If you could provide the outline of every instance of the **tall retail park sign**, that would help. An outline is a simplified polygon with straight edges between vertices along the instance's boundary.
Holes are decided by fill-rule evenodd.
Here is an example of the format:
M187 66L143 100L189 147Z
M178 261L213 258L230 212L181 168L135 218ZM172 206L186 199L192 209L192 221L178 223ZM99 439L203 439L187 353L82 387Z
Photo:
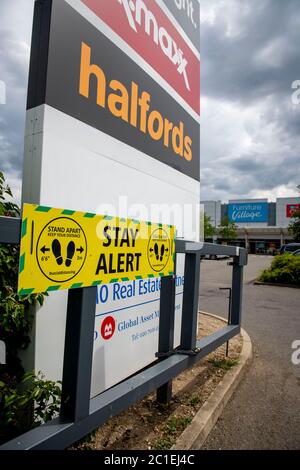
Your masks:
M35 10L28 95L23 182L23 202L48 207L66 207L88 213L102 213L101 206L106 203L115 208L115 216L149 220L154 223L166 222L160 213L151 221L151 205L155 204L159 207L193 207L200 201L200 101L199 2L194 0L40 0L35 3ZM96 318L92 394L97 394L150 363L156 358L160 279L153 274L154 278L136 279L119 279L114 283L103 283L98 288ZM61 376L66 297L64 293L56 292L51 294L36 316L36 336L33 340L34 350L34 363L29 366L44 371L48 377L57 379ZM181 311L184 264L180 255L177 261L176 341L178 342ZM129 214L119 206L119 196L125 197L129 208L137 204L149 212L144 216ZM190 214L175 226L184 237L185 226L193 218ZM122 349L123 358L122 365L114 354L115 348ZM199 213L193 219L196 233L199 228ZM110 336L104 335L108 330L114 333Z

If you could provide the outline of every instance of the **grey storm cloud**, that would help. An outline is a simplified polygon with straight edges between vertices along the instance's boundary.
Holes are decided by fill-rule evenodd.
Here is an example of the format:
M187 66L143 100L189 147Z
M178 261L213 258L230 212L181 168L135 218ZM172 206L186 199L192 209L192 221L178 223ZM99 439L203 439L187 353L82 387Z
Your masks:
M232 15L223 16L222 7L217 10L216 20L214 24L202 23L201 34L202 84L205 88L204 94L239 102L245 104L271 96L281 94L285 95L289 92L291 77L299 76L300 68L299 37L300 15L300 7L299 0L229 0L229 4L232 10ZM219 0L201 0L202 7L205 11L207 3L211 6L219 4ZM238 23L236 33L227 33L230 26L230 21Z
M6 94L6 104L0 104L0 170L5 172L8 181L11 185L18 200L20 196L22 165L24 142L25 114L30 47L30 41L32 25L33 8L34 0L0 0L0 80L5 84Z
M271 199L280 196L296 194L296 187L300 179L300 106L293 105L291 99L292 90L291 85L294 80L300 79L300 2L296 0L201 0L201 56L202 119L201 178L203 199L216 198L224 200L235 197L267 197ZM221 184L226 179L227 185Z
M275 197L295 194L300 172L300 106L293 105L291 99L291 83L300 78L300 0L201 0L201 87L202 99L201 122L201 190L203 199L220 199L225 201L237 197ZM24 134L27 84L33 10L34 0L0 0L0 81L5 82L7 93L7 104L0 106L0 169L4 170L18 199L20 195Z

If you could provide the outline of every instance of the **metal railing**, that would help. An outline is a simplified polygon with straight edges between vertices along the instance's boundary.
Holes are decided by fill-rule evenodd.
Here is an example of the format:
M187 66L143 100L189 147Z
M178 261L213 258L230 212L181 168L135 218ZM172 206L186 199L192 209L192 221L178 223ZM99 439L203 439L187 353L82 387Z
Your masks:
M174 335L175 289L176 279L175 275L161 278L159 333L157 361L144 370L95 397L90 399L95 314L96 306L96 286L69 290L66 325L62 389L62 403L60 413L58 417L2 445L0 450L57 450L66 448L106 422L110 418L117 415L150 393L157 390L157 399L162 402L170 401L172 394L172 379L236 335L240 333L242 303L243 268L247 263L247 251L241 248L176 240L176 254L185 254L184 284L182 310L181 339L179 348L173 349ZM201 256L206 255L227 255L232 258L232 291L230 323L216 332L197 341L198 302L199 298L200 268ZM20 241L21 219L0 217L0 243L12 244Z

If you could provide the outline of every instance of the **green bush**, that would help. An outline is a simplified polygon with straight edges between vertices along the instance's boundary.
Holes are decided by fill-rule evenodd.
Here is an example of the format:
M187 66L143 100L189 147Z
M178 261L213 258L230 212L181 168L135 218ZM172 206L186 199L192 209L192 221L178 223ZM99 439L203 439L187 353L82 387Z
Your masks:
M289 254L283 254L275 257L272 263L270 268L263 271L259 279L259 281L263 282L283 284L298 285L300 286L300 257Z
M61 399L61 392L60 383L56 383L44 380L43 374L26 373L20 381L12 377L7 374L2 377L5 381L0 380L0 400L1 404L0 411L0 442L5 442L41 424L50 420L55 414L59 412Z
M37 304L42 305L46 294L38 294L26 296L18 296L17 290L19 255L19 245L0 245L0 340L4 341L6 346L6 365L0 365L0 443L4 442L51 418L59 410L60 398L60 387L58 383L43 380L40 374L36 375L33 373L25 374L19 357L21 350L25 350L30 342L30 335L33 323L32 311L31 307ZM20 213L18 206L11 202L6 201L7 196L12 197L11 189L6 185L4 175L0 171L0 216L17 217Z

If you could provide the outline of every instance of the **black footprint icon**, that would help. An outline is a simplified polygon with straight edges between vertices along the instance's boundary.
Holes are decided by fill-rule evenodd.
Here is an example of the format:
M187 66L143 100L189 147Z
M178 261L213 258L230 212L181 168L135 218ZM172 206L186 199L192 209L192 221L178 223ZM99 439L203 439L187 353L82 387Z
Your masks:
M163 244L161 247L161 252L160 261L162 261L164 256L165 251L165 247Z
M157 243L155 243L154 246L154 250L156 257L157 260L159 260L159 248Z
M63 263L63 259L61 255L61 246L60 242L56 239L54 239L52 243L52 251L56 259L57 264L60 265Z
M65 263L68 268L71 265L73 256L74 256L75 250L75 243L72 241L70 241L67 247L67 258Z

